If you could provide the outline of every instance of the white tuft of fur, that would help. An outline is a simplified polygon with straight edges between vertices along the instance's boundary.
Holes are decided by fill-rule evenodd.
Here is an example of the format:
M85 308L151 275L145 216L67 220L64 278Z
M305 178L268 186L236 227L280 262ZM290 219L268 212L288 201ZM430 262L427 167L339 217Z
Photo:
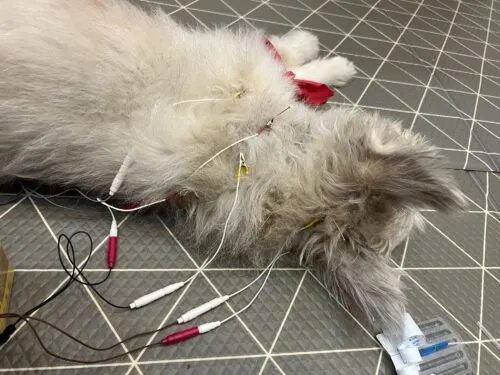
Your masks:
M339 87L345 86L357 73L355 66L352 62L345 58L340 56L326 59L320 59L312 61L302 66L292 69L298 79L305 79L312 80Z
M314 59L318 56L320 50L318 37L311 32L300 30L294 30L282 36L272 36L269 38L281 56L287 68L296 67L304 64Z

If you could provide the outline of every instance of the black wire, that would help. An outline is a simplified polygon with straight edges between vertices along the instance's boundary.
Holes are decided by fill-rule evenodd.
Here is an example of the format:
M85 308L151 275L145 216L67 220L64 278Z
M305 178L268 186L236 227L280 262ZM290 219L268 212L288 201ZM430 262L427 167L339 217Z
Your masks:
M107 351L115 348L120 345L132 340L142 337L152 335L166 330L177 325L177 321L173 321L166 325L160 328L153 330L145 331L128 337L112 345L105 347L96 347L89 344L81 340L64 330L52 323L46 320L37 317L20 315L16 313L5 313L0 315L0 319L9 318L17 318L24 321L31 320L44 324L48 326L81 345L95 351Z
M61 234L58 239L58 255L61 266L70 279L70 283L76 282L82 285L89 286L104 302L113 307L119 309L129 309L129 306L118 305L110 301L99 292L95 287L107 281L111 274L112 268L108 269L108 272L102 280L95 282L90 282L83 272L89 261L93 251L93 240L89 233L84 231L79 231L74 233L69 237L64 234ZM80 268L77 266L75 250L72 241L74 237L81 234L85 235L89 240L89 254ZM64 264L64 261L62 255L62 243L63 238L67 241L66 248L66 253L72 268L70 273ZM79 280L80 276L84 281Z
M101 359L91 361L72 358L66 357L55 353L49 350L46 346L42 340L40 336L34 327L31 322L28 321L32 318L21 316L17 318L24 321L28 326L31 330L42 349L49 355L55 358L69 362L77 363L82 364L94 364L108 361L122 357L139 351L144 349L158 346L163 345L159 342L154 343L140 346L135 348L116 355ZM63 331L67 336L70 335ZM9 314L2 314L1 316Z
M65 292L73 282L88 286L106 303L113 307L120 309L129 309L129 306L122 306L113 303L103 296L95 287L107 281L111 273L111 268L102 280L95 282L90 282L83 272L89 261L93 251L93 241L91 235L85 231L77 231L69 237L64 234L59 235L57 246L59 261L63 269L70 279L52 295L45 300L25 312L22 316L29 316L35 311L43 307ZM78 235L83 235L88 238L89 242L88 255L80 269L76 263L76 255L74 246L72 240ZM72 267L70 272L65 266L62 254L63 249L62 244L62 240L66 240L66 253ZM21 318L19 318L15 321L14 326L20 322ZM78 277L81 277L84 281L79 280Z
M5 343L16 330L16 325L23 320L29 327L42 348L47 354L55 358L75 363L88 364L103 362L118 358L138 351L146 348L162 345L159 343L144 345L114 356L99 360L89 361L65 357L50 351L43 342L35 328L30 322L30 320L36 321L44 324L52 328L81 345L95 351L108 351L137 338L155 334L177 325L177 321L173 321L165 326L158 329L146 331L133 335L107 347L95 347L81 340L55 325L43 319L29 316L34 312L48 304L63 293L75 282L89 287L105 302L114 307L124 309L129 309L129 307L117 305L109 301L100 293L96 290L95 286L102 284L109 279L112 270L110 269L104 278L99 281L94 282L90 282L83 272L89 261L93 250L93 240L89 233L85 231L78 231L69 236L62 234L59 236L57 245L59 261L63 269L68 276L67 282L63 285L53 294L45 300L30 309L22 315L13 313L0 314L0 319L11 318L17 318L14 323L6 327L0 335L0 346ZM73 243L74 238L80 235L87 237L89 241L89 253L81 267L77 267L75 249ZM62 244L65 239L66 243L66 254L71 265L71 269L66 268L62 254L63 248ZM81 277L83 281L79 279Z

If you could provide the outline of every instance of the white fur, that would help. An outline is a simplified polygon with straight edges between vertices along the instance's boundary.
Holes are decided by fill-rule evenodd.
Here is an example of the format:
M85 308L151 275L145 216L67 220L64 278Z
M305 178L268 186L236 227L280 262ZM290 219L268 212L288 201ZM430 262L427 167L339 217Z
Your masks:
M298 79L304 79L311 80L339 87L345 86L357 73L354 64L344 57L336 56L336 57L325 59L320 59L312 61L302 66L292 69Z
M320 50L318 37L311 32L300 30L294 30L282 36L272 36L269 38L273 45L279 52L287 68L297 67L317 58Z

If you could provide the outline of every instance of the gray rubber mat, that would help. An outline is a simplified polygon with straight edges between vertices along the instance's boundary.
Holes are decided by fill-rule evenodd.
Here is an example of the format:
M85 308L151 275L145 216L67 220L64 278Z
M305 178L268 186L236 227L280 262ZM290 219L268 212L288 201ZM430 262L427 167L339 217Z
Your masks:
M264 28L268 33L284 33L295 27L314 31L320 38L323 55L341 54L354 61L360 73L350 86L336 91L331 105L364 107L402 120L405 126L428 136L447 155L470 202L469 211L451 218L426 211L427 231L403 244L393 255L394 265L407 271L409 311L417 322L443 316L462 338L476 374L500 374L500 352L477 326L479 320L500 342L500 173L500 131L500 3L493 0L265 0L169 0L133 1L148 10L160 6L177 20L191 25ZM105 364L81 366L53 359L43 353L25 326L0 351L0 372L23 374L193 374L198 375L239 374L264 375L287 374L392 374L392 367L370 332L327 295L322 286L306 270L282 266L272 272L271 280L256 303L239 318L213 332L174 347L152 348ZM11 311L22 311L52 293L65 279L57 258L56 235L81 229L89 231L98 245L105 240L109 225L109 214L100 207L74 197L51 199L61 207L27 196L20 201L0 206L0 239L16 270ZM138 311L123 313L106 306L85 288L73 285L64 298L36 313L95 345L107 345L129 335L162 326L180 311L243 286L259 271L225 262L199 274L191 287ZM201 258L180 245L168 230L167 222L157 216L120 216L120 253L118 269L101 291L115 302L125 304L147 291L163 286L198 269ZM37 326L50 349L59 353L91 359L100 358L50 330ZM204 323L225 316L245 305L255 288L201 319ZM106 269L104 244L100 246L90 260L91 275L98 279ZM114 355L150 341L149 336L117 348ZM0 194L0 202L13 198L15 191L4 188Z

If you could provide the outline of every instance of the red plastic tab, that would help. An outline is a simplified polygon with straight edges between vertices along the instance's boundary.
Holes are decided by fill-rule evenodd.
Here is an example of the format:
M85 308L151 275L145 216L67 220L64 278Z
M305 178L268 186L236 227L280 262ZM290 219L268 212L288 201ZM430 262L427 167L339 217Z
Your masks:
M170 345L184 341L191 338L199 335L200 334L199 330L197 326L190 328L172 333L161 340L161 344L168 345Z
M273 56L277 61L282 62L282 58L281 56L270 40L264 37L263 40L263 42L265 45L271 52Z
M107 257L108 267L112 269L115 265L117 256L117 237L109 237L108 242L108 250Z

